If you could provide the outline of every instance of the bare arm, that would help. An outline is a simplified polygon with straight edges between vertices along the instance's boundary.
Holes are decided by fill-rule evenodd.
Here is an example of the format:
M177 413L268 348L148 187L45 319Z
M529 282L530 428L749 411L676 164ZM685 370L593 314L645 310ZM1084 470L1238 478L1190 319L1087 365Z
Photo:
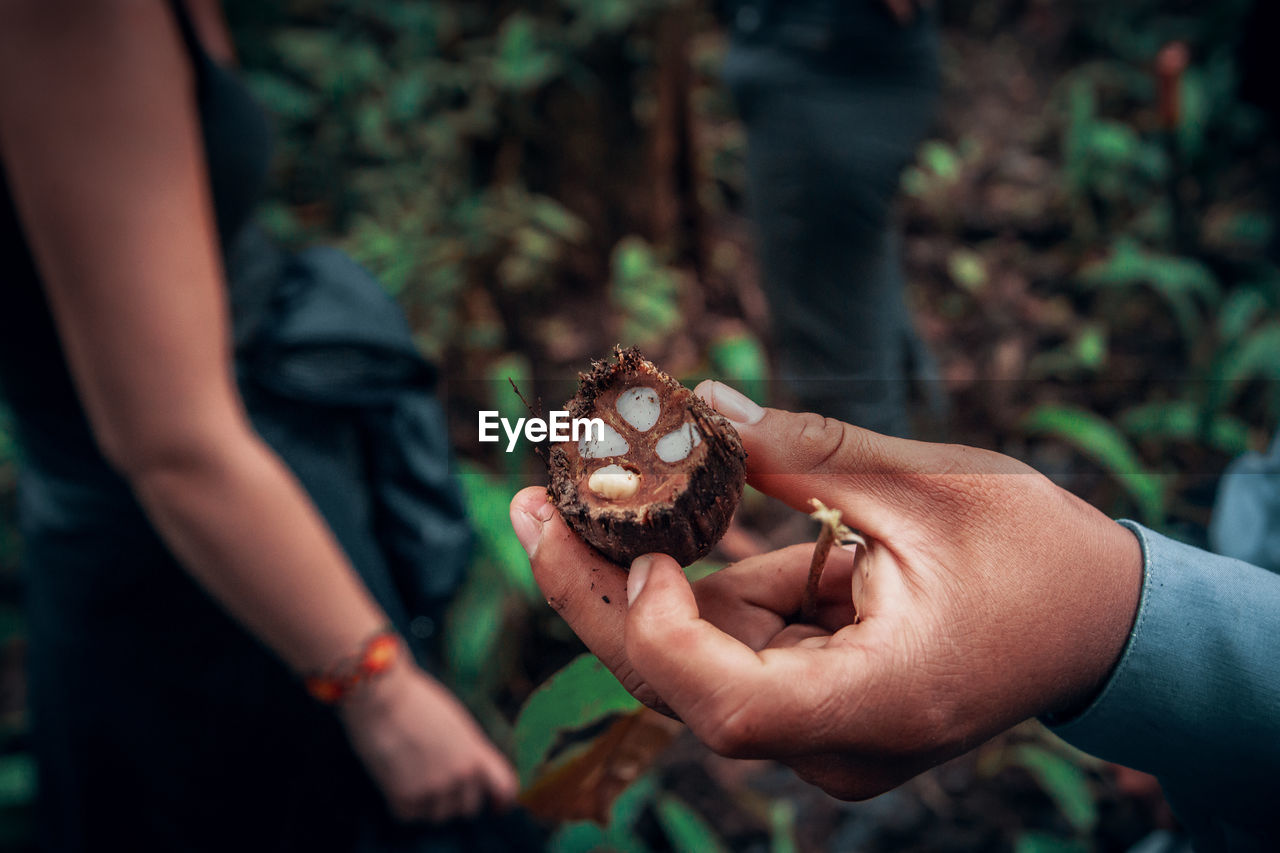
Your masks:
M225 293L195 110L192 74L169 12L160 2L9 2L0 15L0 153L40 270L77 387L105 456L128 478L153 521L193 575L298 671L326 667L350 652L385 621L298 484L250 428L233 383Z
M127 478L153 523L189 572L224 606L298 672L327 668L349 655L386 621L295 478L250 427L233 380L226 299L189 64L170 10L159 0L5 0L0 3L0 157L33 250L77 389L105 457ZM476 811L486 799L505 804L515 792L511 769L448 692L411 664L403 664L345 705L342 715L354 745L400 816L442 819Z

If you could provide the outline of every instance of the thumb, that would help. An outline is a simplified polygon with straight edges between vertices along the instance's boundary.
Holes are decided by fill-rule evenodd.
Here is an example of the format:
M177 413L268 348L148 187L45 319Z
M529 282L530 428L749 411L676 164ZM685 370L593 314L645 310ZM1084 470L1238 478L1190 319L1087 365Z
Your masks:
M673 711L697 733L706 710L705 700L709 685L718 683L735 670L749 671L758 668L759 659L753 650L701 618L694 593L682 569L672 557L661 554L649 554L636 558L628 575L628 607L625 630L626 654L632 666Z
M919 470L926 457L935 452L933 445L888 437L813 413L797 413L760 407L734 389L722 383L708 380L698 385L694 392L735 426L748 453L747 473L750 484L798 509L810 511L810 498L817 497L844 509L863 505L870 496L880 501L902 489L888 480Z

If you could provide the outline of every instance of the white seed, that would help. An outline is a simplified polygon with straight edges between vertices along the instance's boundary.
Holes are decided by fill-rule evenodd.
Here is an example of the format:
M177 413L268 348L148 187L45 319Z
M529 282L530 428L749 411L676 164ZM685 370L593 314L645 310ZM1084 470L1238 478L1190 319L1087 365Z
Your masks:
M654 389L646 387L634 387L620 394L615 405L622 418L639 431L644 432L653 427L661 413L661 407L657 393Z
M686 422L679 428L664 436L655 443L655 452L662 461L668 463L673 463L683 460L691 453L692 449L700 444L702 439L698 430L690 423Z
M639 475L635 472L624 468L618 465L607 465L598 469L591 474L588 481L588 486L594 493L608 500L617 500L628 499L637 493L640 483Z
M594 438L592 429L587 430L588 435L579 441L579 452L582 457L590 459L595 458L604 458L626 454L629 450L629 446L626 440L615 430L607 424L602 424L602 430L599 438Z

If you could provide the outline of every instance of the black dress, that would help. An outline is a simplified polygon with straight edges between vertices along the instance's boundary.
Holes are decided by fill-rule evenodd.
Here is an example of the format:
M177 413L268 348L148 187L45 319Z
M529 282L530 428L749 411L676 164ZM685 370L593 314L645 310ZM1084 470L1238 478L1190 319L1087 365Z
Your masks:
M510 849L513 841L472 825L406 827L395 823L350 747L334 714L307 698L298 681L275 657L209 599L175 561L146 519L127 485L101 457L74 389L7 186L0 174L0 387L11 410L22 452L19 504L29 615L29 705L39 777L41 840L47 850L393 850ZM381 541L385 516L369 483L370 458L364 431L371 409L332 399L319 409L302 394L276 393L253 378L271 358L247 357L240 367L243 393L256 427L299 477L379 602L406 634L415 613L405 579L396 575ZM264 314L261 282L279 279L282 261L246 225L266 174L270 150L267 121L240 82L203 52L179 1L171 3L196 73L198 106L219 233L229 266L260 282L232 294L238 344L254 313ZM436 594L448 588L466 549L454 526L436 524L441 536ZM456 494L444 488L428 497L456 515ZM406 388L422 378L400 376ZM294 269L295 284L310 280Z

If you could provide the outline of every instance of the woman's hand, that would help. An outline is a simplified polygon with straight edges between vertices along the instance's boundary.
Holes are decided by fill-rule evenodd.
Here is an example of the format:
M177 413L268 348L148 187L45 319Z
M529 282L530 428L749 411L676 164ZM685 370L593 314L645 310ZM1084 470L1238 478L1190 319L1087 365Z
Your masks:
M817 416L760 409L724 385L706 382L698 393L736 424L748 450L748 482L800 510L814 496L843 511L845 521L868 537L871 547L855 561L848 552L835 551L823 583L819 625L796 624L812 547L800 546L752 558L690 586L675 562L659 554L639 558L628 576L587 547L567 528L539 490L524 490L513 501L513 524L531 552L533 571L549 601L635 696L678 714L712 748L725 755L778 758L836 797L861 798L875 795L1033 715L1078 711L1101 688L1125 644L1138 603L1142 575L1140 547L1132 534L1017 461L986 451L887 438ZM853 624L854 584L859 584L859 624Z
M487 807L502 811L513 805L518 785L513 769L504 756L493 746L463 706L441 685L417 667L403 661L382 677L375 679L344 702L340 711L354 748L382 790L393 812L403 820L427 820L438 823L477 815Z

